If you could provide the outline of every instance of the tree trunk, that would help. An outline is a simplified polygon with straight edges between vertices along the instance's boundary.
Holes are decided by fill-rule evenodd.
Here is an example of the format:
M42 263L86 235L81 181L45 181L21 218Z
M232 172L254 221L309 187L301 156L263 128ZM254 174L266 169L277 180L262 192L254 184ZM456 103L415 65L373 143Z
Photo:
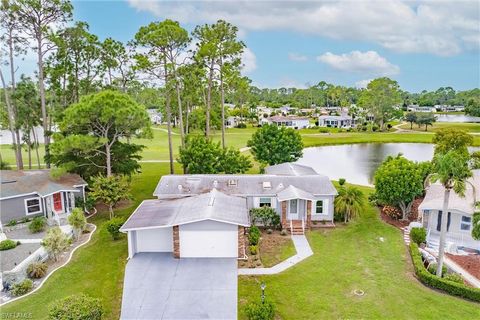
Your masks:
M171 111L170 98L167 87L168 79L168 74L166 58L164 58L164 62L165 82L165 105L167 117L167 128L168 136L169 156L170 170L170 174L174 174L173 152L172 137L171 124L172 116Z
M109 216L111 220L114 216L113 205L111 204L109 204Z
M30 134L30 130L28 130L24 133L28 135L27 145L28 159L28 166L31 171L32 167L32 163L31 148Z
M409 122L411 123L411 130L413 130L413 122Z
M189 130L189 111L190 105L189 107L189 103L187 100L186 107L186 119L185 132L188 136Z
M441 225L440 234L439 249L436 274L438 277L442 277L442 272L444 256L446 236L447 229L448 215L448 210L449 198L451 189L447 187L445 188L443 206L442 210Z
M209 137L210 133L210 117L211 101L211 97L213 82L213 72L214 74L213 65L214 63L212 59L209 71L208 87L207 94L206 116L206 129L205 134L207 138Z
M223 64L224 63L220 62L220 79L221 99L221 117L222 125L221 123L222 139L222 148L224 148L226 147L225 142L225 117L224 98L224 92L223 79L223 75L222 70Z
M38 167L39 170L41 167L40 159L39 154L39 144L38 139L35 132L35 128L32 128L32 132L33 136L35 149L37 161Z
M111 161L111 147L109 142L108 141L105 145L106 159L106 165L107 175L108 177L112 176Z
M42 39L43 35L41 34L37 36L37 40L38 76L39 91L40 97L42 118L43 122L45 151L46 167L50 169L49 151L49 147L50 139L48 131L49 131L47 110L46 109L46 102L44 80L44 73L43 58L42 43Z
M181 99L180 85L179 82L175 65L176 61L172 61L173 65L173 70L174 74L175 84L177 96L178 109L179 119L180 132L181 140L181 146L184 147L185 143L185 138L183 120L183 111Z

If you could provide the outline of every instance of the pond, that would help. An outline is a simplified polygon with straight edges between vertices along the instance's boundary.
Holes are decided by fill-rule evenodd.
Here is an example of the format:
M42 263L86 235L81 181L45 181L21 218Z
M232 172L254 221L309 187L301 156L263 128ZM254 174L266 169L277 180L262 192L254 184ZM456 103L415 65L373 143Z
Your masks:
M439 114L435 116L438 122L446 122L465 123L480 123L480 117L476 117L463 114Z
M433 144L411 143L370 143L366 144L357 144L330 146L314 147L303 149L303 157L297 161L297 163L313 167L318 173L326 175L331 179L336 180L340 178L344 178L351 183L363 185L372 185L374 172L386 157L390 155L394 156L401 152L408 159L416 161L427 161L432 159L433 153ZM472 148L472 150L479 150L480 148Z

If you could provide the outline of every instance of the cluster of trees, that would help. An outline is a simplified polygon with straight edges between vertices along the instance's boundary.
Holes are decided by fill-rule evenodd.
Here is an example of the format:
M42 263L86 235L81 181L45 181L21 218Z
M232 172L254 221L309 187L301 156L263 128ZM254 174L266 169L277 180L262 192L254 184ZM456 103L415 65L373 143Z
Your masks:
M463 197L466 191L467 179L471 177L473 169L479 169L479 152L469 153L468 147L473 144L473 137L463 130L453 129L443 129L435 134L433 141L435 145L434 157L431 162L417 163L409 160L400 155L387 158L375 173L375 199L379 204L395 206L401 208L403 215L403 219L407 219L410 213L413 201L424 194L424 186L430 183L439 182L445 187L443 212L448 212L450 193L453 191ZM446 235L447 215L442 215L442 220L440 234L439 255L437 267L437 276L441 276ZM477 238L479 223L474 224L472 235Z
M413 123L417 124L419 128L423 125L425 126L425 131L429 130L428 129L428 126L432 126L435 121L436 123L436 118L434 114L432 113L420 113L408 112L404 117L405 121L409 122L411 125L411 129L413 129Z

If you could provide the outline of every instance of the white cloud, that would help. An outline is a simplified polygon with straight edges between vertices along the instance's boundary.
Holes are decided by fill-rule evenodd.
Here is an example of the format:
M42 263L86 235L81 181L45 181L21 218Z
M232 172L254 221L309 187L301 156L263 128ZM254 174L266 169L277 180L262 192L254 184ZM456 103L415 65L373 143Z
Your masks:
M348 72L354 72L371 75L382 75L380 76L394 75L399 73L399 67L389 62L388 60L381 56L375 51L368 51L364 52L356 51L351 52L338 55L330 52L325 53L317 57L317 61L324 63L337 70Z
M303 55L296 53L288 53L288 59L292 61L301 62L307 61L308 59L309 58L305 55Z
M366 79L358 81L355 84L356 87L360 89L366 88L368 85L373 79Z
M198 1L190 2L134 0L128 0L131 6L138 10L151 12L158 17L175 19L183 23L212 23L220 19L225 19L245 31L260 30L286 30L338 39L366 41L377 44L397 52L411 52L430 53L443 56L455 55L466 49L478 50L480 46L479 21L479 5L477 1L455 1L403 0L328 1L318 2L288 1L243 1L239 3L235 1Z
M242 56L242 60L243 64L242 71L244 74L248 74L254 71L257 67L256 60L256 56L251 49L247 48L245 48L243 53Z

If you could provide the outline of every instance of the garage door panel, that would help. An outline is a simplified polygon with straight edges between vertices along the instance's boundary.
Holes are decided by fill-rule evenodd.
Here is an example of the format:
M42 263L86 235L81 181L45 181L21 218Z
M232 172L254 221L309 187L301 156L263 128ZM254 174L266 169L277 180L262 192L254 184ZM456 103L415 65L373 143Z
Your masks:
M156 228L158 229L153 229L137 230L137 252L173 252L173 239L172 228Z
M180 226L179 234L180 242L180 257L238 257L238 230L236 225L227 224L213 221L203 221Z

